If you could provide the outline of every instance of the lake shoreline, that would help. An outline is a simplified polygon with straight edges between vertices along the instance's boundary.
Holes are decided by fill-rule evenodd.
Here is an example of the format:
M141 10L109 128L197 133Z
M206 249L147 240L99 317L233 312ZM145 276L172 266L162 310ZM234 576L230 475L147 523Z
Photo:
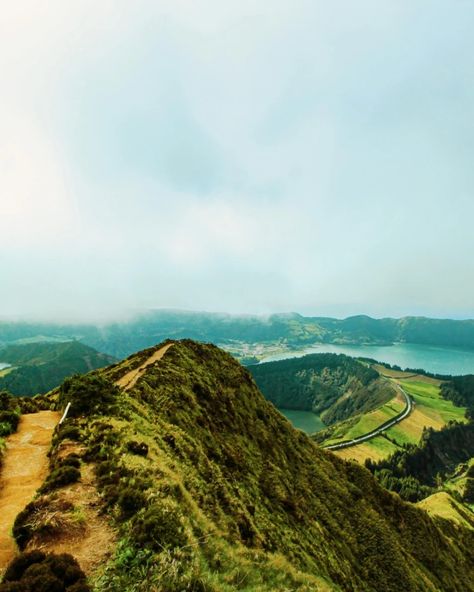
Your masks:
M274 353L260 357L260 363L283 360L311 354L328 353L344 354L353 357L364 357L404 368L417 369L422 369L428 372L443 375L457 375L474 374L474 351L459 348L424 345L400 342L392 345L353 345L317 344L297 350Z

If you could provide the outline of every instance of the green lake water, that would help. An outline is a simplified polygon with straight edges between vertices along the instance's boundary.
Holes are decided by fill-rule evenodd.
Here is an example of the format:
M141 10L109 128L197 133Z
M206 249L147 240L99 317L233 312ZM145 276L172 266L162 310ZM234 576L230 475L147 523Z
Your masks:
M285 409L278 409L295 427L308 433L313 433L319 431L325 427L326 427L319 417L319 416L309 411L304 411Z

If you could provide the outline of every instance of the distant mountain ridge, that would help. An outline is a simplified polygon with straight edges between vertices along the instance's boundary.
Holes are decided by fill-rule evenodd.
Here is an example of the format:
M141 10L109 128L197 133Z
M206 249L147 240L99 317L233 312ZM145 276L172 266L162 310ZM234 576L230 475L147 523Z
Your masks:
M99 352L92 348L77 341L55 343L34 343L8 346L0 350L0 362L9 364L13 367L0 372L0 390L6 390L15 395L23 395L27 396L47 392L57 386L67 377L76 373L86 373L111 364L117 361L112 356Z
M395 342L403 342L438 346L474 349L474 320L431 319L424 317L412 317L375 319L365 315L352 316L345 319L338 319L327 317L306 317L296 313L286 313L260 316L169 310L151 310L126 321L101 325L10 322L0 322L0 344L7 344L22 339L30 339L40 336L52 339L75 339L118 358L123 358L138 350L146 348L166 338L190 338L222 345L235 341L251 343L281 342L293 347L322 343L347 344L391 344Z

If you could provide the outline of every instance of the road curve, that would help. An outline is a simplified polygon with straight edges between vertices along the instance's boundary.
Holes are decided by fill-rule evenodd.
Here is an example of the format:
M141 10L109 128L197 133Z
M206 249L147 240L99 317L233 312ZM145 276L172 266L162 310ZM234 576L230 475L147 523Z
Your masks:
M376 429L364 435L351 440L342 442L323 447L327 450L336 450L349 447L354 446L371 439L381 434L394 425L400 422L410 414L413 408L413 403L410 397L402 387L398 383L398 386L406 401L406 407L401 413L394 418L377 427Z

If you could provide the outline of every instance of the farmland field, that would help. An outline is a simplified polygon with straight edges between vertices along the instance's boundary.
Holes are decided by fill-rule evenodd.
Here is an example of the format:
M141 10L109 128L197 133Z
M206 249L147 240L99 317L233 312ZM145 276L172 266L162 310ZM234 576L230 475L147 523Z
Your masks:
M440 392L441 381L418 375L408 375L404 373L399 373L399 378L394 378L400 385L412 398L415 404L413 411L408 417L398 424L388 429L384 434L357 446L337 451L337 455L347 459L352 459L362 462L368 458L379 460L390 455L401 445L411 443L415 444L419 442L424 428L430 427L436 429L440 429L450 421L466 422L465 414L466 408L456 407L452 402L442 398ZM360 421L344 433L344 440L356 437L373 429L387 419L396 415L395 411L397 404L403 408L402 402L392 400L379 409L362 417ZM342 439L339 433L339 438L326 442L326 444L336 442Z

